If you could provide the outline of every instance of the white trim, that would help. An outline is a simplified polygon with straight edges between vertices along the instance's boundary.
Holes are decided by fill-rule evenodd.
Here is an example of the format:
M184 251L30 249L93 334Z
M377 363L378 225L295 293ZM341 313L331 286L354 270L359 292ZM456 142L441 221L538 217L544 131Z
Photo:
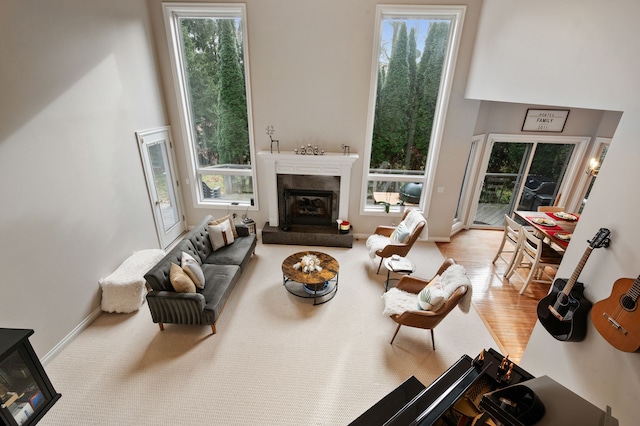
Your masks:
M349 206L351 179L351 170L353 165L359 158L359 154L326 153L322 155L297 155L293 152L272 153L268 151L261 151L257 154L261 159L267 179L261 187L265 191L268 202L269 224L276 228L279 224L277 181L277 174L309 175L340 176L340 189L338 211L338 217L343 220L349 221Z
M164 126L159 128L136 132L136 136L149 196L150 205L153 215L159 244L163 249L181 235L186 228L184 213L184 206L180 189L177 184L178 176L177 170L175 164L175 154L171 134L170 126ZM163 214L157 202L158 198L155 181L153 174L152 166L148 148L154 144L163 144L165 148L167 156L168 170L166 170L174 197L176 213L175 222L170 229L165 229Z
M413 182L420 181L424 183L420 201L420 210L428 213L433 186L433 177L436 173L441 143L444 130L450 96L466 9L466 6L401 5L377 5L376 9L373 52L370 80L370 86L365 145L360 211L360 215L379 215L385 211L381 205L375 208L367 204L368 181L373 180L380 180ZM382 18L387 17L426 17L451 18L450 35L450 48L445 56L434 121L424 175L374 175L370 174L371 145L373 130L378 77L378 64L380 53ZM402 205L398 208L392 209L392 213L402 213Z
M461 187L457 221L455 217L452 227L452 234L462 229L468 229L473 221L472 219L475 215L478 206L472 202L477 182L479 178L479 164L482 157L486 135L480 134L472 137L469 155L464 180Z
M489 134L486 141L475 187L475 192L472 201L473 205L470 211L470 215L469 222L471 227L478 228L488 228L484 225L474 225L473 222L477 209L481 188L492 151L493 145L498 142L531 143L535 144L542 143L571 144L575 145L575 148L571 155L571 157L561 184L557 192L559 194L566 194L572 186L580 170L581 160L584 156L585 151L591 138L587 136L540 135L508 134ZM526 167L526 171L530 168L534 156L529 156ZM525 182L523 179L521 186L518 190L518 194L521 194ZM570 206L566 206L568 210Z
M593 145L587 156L586 155L582 162L583 166L583 173L581 174L579 179L574 186L575 190L567 206L568 210L577 212L580 207L585 196L592 178L593 177L587 175L586 171L591 158L595 158L599 159L602 153L604 146L610 146L612 138L596 137Z
M40 361L44 367L51 361L69 344L85 329L99 316L100 316L102 312L100 307L98 307L87 317L79 324L46 354L40 360Z
M179 126L189 170L186 184L193 183L190 188L194 208L208 208L219 206L228 208L231 203L225 203L206 201L201 199L199 168L195 151L195 143L189 127L186 123L192 123L191 112L188 102L188 95L185 90L188 86L184 72L185 66L177 40L181 39L177 18L182 17L210 17L214 18L239 17L242 27L242 38L244 57L245 89L247 106L247 114L250 161L254 204L251 209L259 210L259 205L255 164L255 153L251 93L247 16L245 3L189 3L169 2L162 4L166 32L174 87L177 100L180 119ZM216 170L216 174L239 175L250 173L229 169Z

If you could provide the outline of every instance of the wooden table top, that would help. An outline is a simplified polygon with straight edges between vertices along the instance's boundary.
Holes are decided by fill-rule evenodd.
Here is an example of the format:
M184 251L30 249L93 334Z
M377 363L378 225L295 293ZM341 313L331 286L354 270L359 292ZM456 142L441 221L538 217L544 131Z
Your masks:
M577 224L578 220L564 220L556 216L551 212L525 211L515 211L515 214L523 220L530 226L534 227L540 234L542 234L561 247L566 248L571 240L562 239L555 236L558 234L573 234L575 228ZM553 226L546 226L539 224L531 219L542 218L552 220L556 224ZM575 216L579 218L579 215L571 213Z
M290 280L305 284L313 285L322 284L332 279L337 275L339 268L339 264L337 260L331 256L325 253L313 251L305 251L292 254L283 261L282 266L283 275ZM292 266L299 262L304 255L314 255L318 257L322 270L308 273L302 271L302 268L297 269Z

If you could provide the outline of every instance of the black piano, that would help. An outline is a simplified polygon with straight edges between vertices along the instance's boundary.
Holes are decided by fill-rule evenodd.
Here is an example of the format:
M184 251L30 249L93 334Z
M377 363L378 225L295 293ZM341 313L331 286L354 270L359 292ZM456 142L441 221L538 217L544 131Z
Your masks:
M507 425L512 426L573 424L607 426L615 426L619 423L611 415L609 406L605 412L546 376L536 378L532 375L493 349L484 350L474 358L464 355L428 387L412 376L352 422L349 426L428 426L432 425L455 426ZM538 402L542 401L542 413L535 422L528 422L514 415L514 410L508 406L509 401L505 398L498 398L501 393L517 387L532 390Z

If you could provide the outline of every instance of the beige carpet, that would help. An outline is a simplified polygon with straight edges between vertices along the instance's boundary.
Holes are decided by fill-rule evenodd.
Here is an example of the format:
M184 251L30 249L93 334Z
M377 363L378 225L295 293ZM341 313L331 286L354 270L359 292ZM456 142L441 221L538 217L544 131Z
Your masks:
M302 246L258 245L256 254L243 274L217 325L218 334L210 335L210 327L167 325L162 333L151 320L146 304L133 314L102 314L45 367L55 387L63 396L42 421L42 425L248 425L345 425L410 376L414 375L425 384L429 384L464 354L475 356L482 348L498 348L473 307L467 315L456 308L435 330L436 351L432 350L428 331L402 327L393 345L388 344L397 325L382 314L383 303L381 298L386 271L375 275L376 264L370 259L362 241L356 241L353 249L310 247L331 254L340 262L339 289L334 299L325 304L316 306L287 292L282 285L281 261L290 254L308 248ZM409 257L418 264L417 276L431 276L443 259L434 243L417 243Z

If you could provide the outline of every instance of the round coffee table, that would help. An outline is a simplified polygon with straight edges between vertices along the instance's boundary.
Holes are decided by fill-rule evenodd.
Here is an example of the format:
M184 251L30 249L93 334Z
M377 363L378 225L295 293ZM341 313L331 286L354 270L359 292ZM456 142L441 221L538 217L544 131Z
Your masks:
M332 299L338 291L338 276L339 264L337 260L331 256L322 252L310 251L305 251L292 254L285 259L282 264L283 278L283 285L290 293L298 297L305 298L312 298L315 305L324 303ZM320 260L321 271L304 272L302 267L296 267L304 255L311 255L315 256Z

